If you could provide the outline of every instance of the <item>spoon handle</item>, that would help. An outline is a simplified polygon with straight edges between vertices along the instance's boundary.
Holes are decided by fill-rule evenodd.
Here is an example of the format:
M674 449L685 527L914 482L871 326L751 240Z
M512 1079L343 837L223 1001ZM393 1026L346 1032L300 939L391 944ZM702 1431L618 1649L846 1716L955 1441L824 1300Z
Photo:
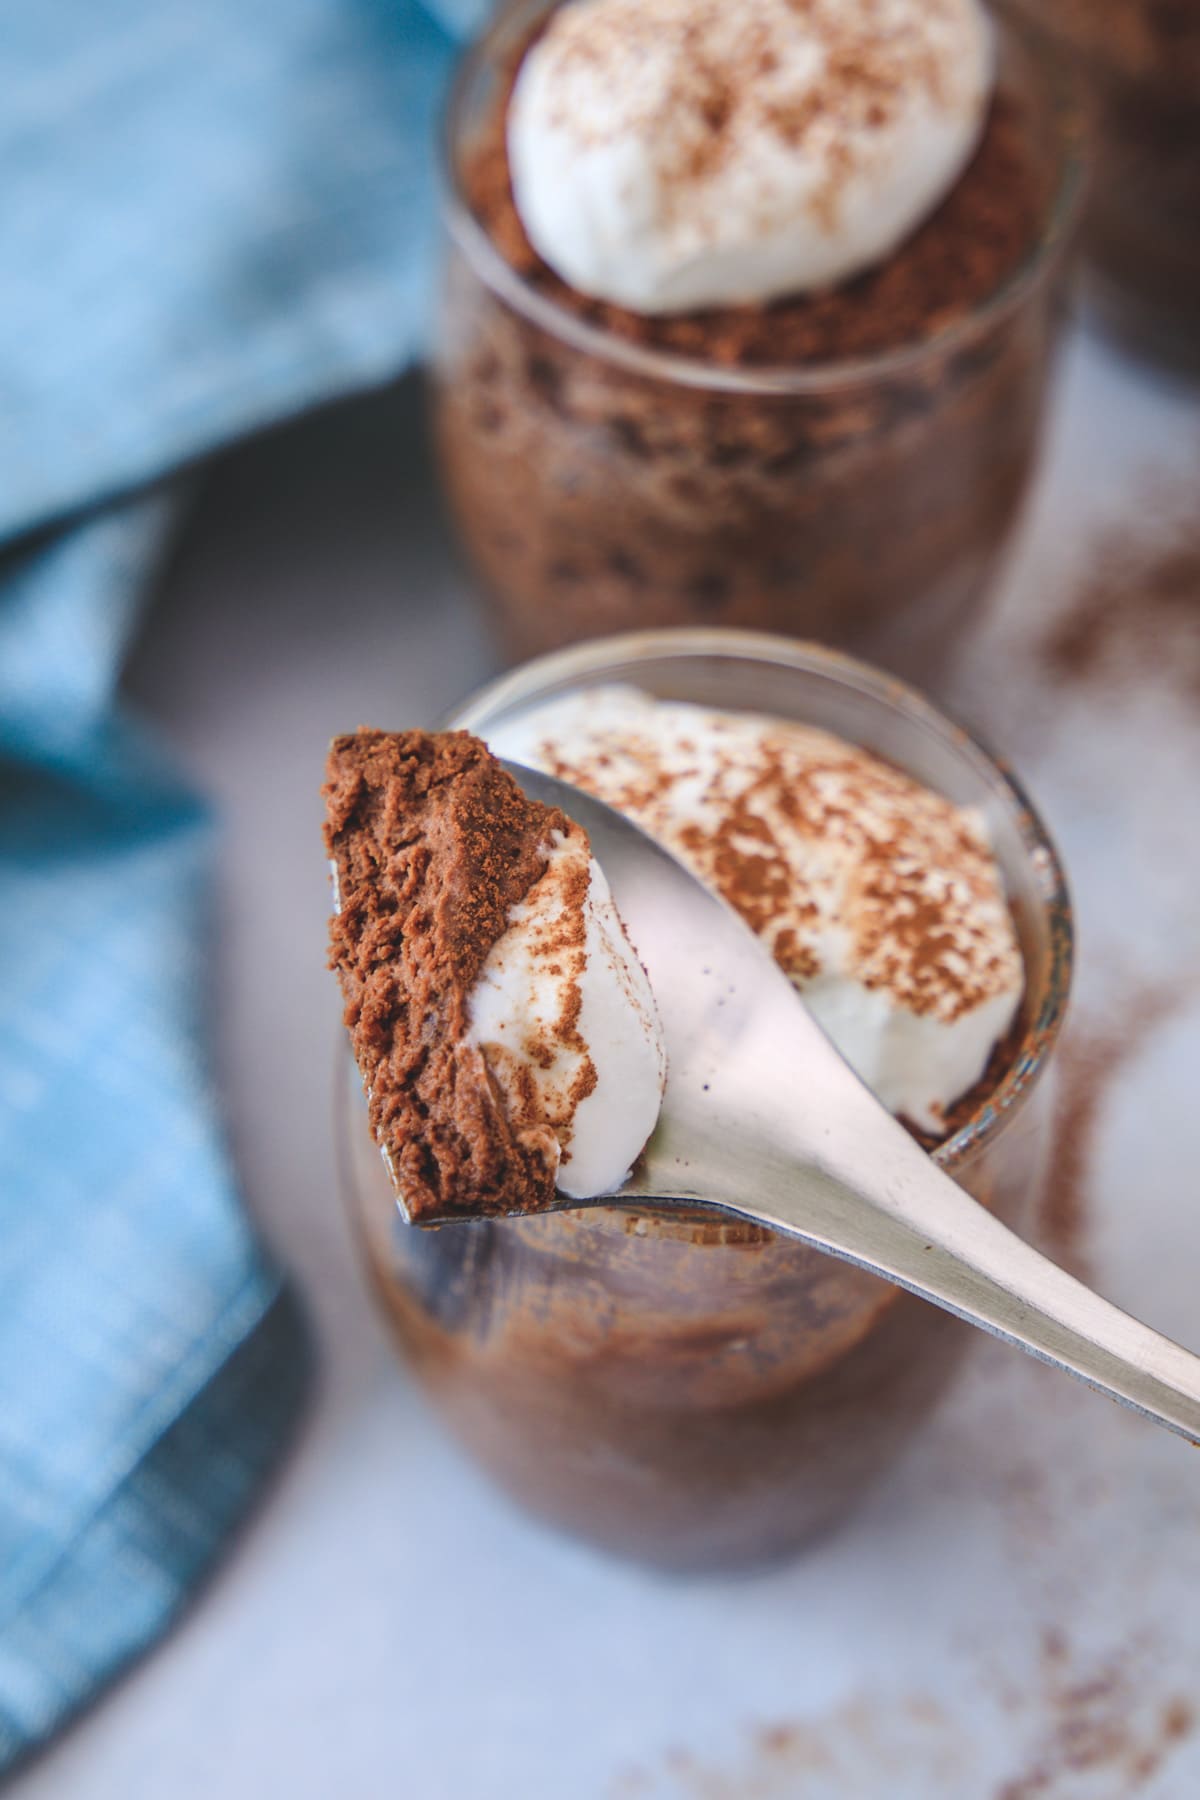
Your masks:
M1200 1444L1200 1358L1113 1306L1022 1240L942 1172L902 1131L896 1133L884 1178L879 1179L877 1158L867 1183L864 1169L808 1168L787 1184L777 1183L768 1205L754 1208L751 1216L884 1276L1064 1370L1194 1442Z

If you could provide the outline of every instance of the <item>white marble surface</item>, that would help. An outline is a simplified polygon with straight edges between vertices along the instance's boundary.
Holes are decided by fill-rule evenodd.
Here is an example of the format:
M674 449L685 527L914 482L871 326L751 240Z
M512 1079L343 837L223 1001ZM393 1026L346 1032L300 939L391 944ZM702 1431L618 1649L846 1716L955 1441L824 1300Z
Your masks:
M308 1294L324 1354L322 1386L299 1448L252 1525L181 1628L99 1708L14 1785L20 1800L250 1800L411 1795L417 1800L1041 1800L1191 1800L1200 1790L1200 1612L1200 1460L1183 1445L998 1346L988 1345L896 1473L844 1532L789 1570L751 1579L674 1583L606 1562L515 1518L448 1444L393 1358L369 1309L334 1189L329 1104L338 1006L322 962L326 895L316 790L326 739L357 722L427 722L491 666L433 503L412 389L328 414L235 454L204 479L129 684L222 811L219 937L213 963L222 1080L249 1202ZM1103 524L1140 513L1167 473L1200 492L1200 398L1146 377L1077 336L1062 369L1046 463L1003 594L954 678L951 699L1016 760L1059 833L1076 878L1084 940L1074 1061L1129 1053L1101 1112L1091 1165L1091 1263L1107 1292L1198 1347L1200 978L1200 809L1200 608L1174 625L1134 618L1094 682L1062 694L1036 651L1072 563Z

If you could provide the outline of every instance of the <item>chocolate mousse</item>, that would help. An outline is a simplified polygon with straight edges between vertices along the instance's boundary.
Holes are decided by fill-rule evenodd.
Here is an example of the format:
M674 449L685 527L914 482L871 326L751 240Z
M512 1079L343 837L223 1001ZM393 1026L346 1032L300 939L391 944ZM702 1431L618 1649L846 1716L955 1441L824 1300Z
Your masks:
M409 1216L414 1222L453 1213L504 1213L544 1207L553 1197L555 1170L539 1137L511 1123L479 1051L468 1039L468 999L489 951L504 932L509 914L544 870L548 834L566 821L524 794L479 741L464 733L363 731L334 740L327 764L325 841L336 875L337 910L330 923L330 958L345 996L344 1017L369 1099L370 1124Z
M804 998L809 1010L878 1099L927 1141L945 1137L953 1110L986 1074L1017 1019L1024 986L1023 961L983 816L949 800L858 745L794 722L663 700L615 682L558 697L502 723L491 735L497 752L586 791L631 818L740 914Z
M628 627L704 623L798 632L867 648L922 678L983 591L1032 469L1053 334L1052 289L1070 150L1047 72L1013 35L1001 39L991 92L930 191L925 136L896 127L894 156L870 141L931 78L920 56L838 48L839 8L790 9L796 31L833 32L825 85L763 101L788 40L773 0L753 0L738 54L723 64L710 51L732 14L708 0L653 0L644 16L626 0L575 1L533 27L499 24L476 53L479 96L465 79L452 129L453 210L441 339L434 358L436 430L448 492L508 647L519 656ZM514 182L514 110L526 70L561 18L626 96L640 88L588 34L642 32L637 52L653 62L660 11L686 44L663 79L665 150L638 119L634 100L593 135L641 134L637 154L659 160L628 189L659 195L642 240L629 219L609 255L597 244L620 185L587 208L592 185L612 178L588 161L591 125L561 164L556 216ZM755 232L758 198L813 163L805 208ZM967 10L968 0L932 8L897 0L898 42L919 40L929 18ZM524 160L558 170L553 95ZM755 276L765 297L696 301ZM794 291L778 291L796 239L802 242ZM899 242L879 247L892 214L912 220ZM726 242L730 214L750 219L745 242ZM925 181L915 214L909 186ZM588 287L565 272L586 267Z
M732 367L799 367L851 361L918 344L966 316L999 290L1029 254L1042 225L1041 182L1030 152L1021 102L1012 90L1001 90L993 99L979 146L965 172L935 212L889 258L843 284L766 303L726 306L681 313L647 314L587 296L563 281L533 248L514 201L506 122L517 71L541 29L513 54L496 105L463 166L464 189L470 207L510 266L533 288L585 322L646 348ZM707 155L720 156L729 107L714 103Z
M904 694L818 652L781 645L779 662L706 632L681 636L677 654L634 638L614 645L606 674L599 647L506 682L463 715L504 757L564 775L626 811L740 908L860 1073L897 1112L925 1122L935 1159L1002 1220L1015 1224L1034 1193L1047 1141L1049 1088L1013 1104L1013 1084L1045 1060L1054 1025L1047 954L1067 925L1049 926L1055 858L1027 804L959 733ZM777 1557L843 1517L946 1387L969 1340L962 1326L933 1306L799 1242L706 1206L641 1198L422 1234L397 1223L392 1190L365 1128L350 1075L344 1112L344 1164L368 1270L411 1369L467 1448L527 1510L604 1546L667 1566L705 1571ZM784 662L795 654L804 673L791 685ZM794 1070L796 1105L804 1104L804 1070ZM757 1197L752 1163L745 1171L747 1202Z
M335 872L336 913L331 923L331 959L346 997L345 1019L369 1103L369 1120L407 1217L414 1222L546 1210L559 1190L579 1199L617 1188L653 1129L665 1079L665 1057L653 998L582 829L558 810L529 800L482 743L463 733L363 731L334 741L328 763L326 844Z

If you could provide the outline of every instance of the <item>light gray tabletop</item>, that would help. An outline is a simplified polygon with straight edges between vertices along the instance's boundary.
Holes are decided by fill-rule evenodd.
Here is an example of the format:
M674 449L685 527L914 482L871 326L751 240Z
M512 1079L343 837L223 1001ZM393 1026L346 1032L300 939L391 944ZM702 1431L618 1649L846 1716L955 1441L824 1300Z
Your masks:
M417 1800L876 1800L1190 1800L1200 1789L1200 1462L1187 1447L997 1345L981 1344L967 1375L892 1476L844 1531L787 1570L743 1580L669 1581L607 1562L517 1518L450 1446L395 1360L369 1307L335 1189L329 1115L338 1008L323 949L327 899L316 792L327 738L360 723L427 723L494 667L435 502L413 383L242 448L203 477L127 685L219 809L219 930L212 961L222 1087L248 1202L306 1291L322 1347L321 1391L298 1450L214 1581L171 1640L15 1785L21 1800L256 1800L407 1795ZM1200 831L1200 612L1102 624L1091 678L1056 686L1044 642L1098 531L1200 489L1200 396L1147 376L1077 333L1062 367L1046 459L1005 586L950 682L950 703L1016 760L1060 836L1080 899L1084 970L1067 1065L1079 1146L1089 1152L1089 1264L1110 1296L1198 1348L1200 1105Z

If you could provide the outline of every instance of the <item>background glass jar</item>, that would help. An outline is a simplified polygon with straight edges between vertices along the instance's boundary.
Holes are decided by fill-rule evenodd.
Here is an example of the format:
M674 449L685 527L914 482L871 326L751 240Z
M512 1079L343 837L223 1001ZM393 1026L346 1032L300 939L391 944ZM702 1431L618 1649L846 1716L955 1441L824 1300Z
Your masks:
M1090 188L1084 235L1092 292L1101 312L1121 335L1154 353L1200 368L1200 7L1195 0L1002 0L1002 4L1052 45L1079 77L1091 111L1094 175Z
M357 1072L348 1057L339 1099L342 1173L374 1288L407 1359L454 1431L507 1491L536 1515L619 1553L675 1567L710 1568L772 1559L836 1521L897 1452L947 1384L970 1339L970 1328L878 1279L774 1234L698 1207L625 1205L421 1231L404 1225L368 1125ZM530 703L597 681L627 680L656 695L811 722L875 751L953 799L985 811L1020 933L1027 978L1018 1043L987 1101L936 1152L938 1163L1009 1223L1019 1222L1037 1186L1049 1129L1051 1057L1071 978L1070 907L1054 849L1030 804L1003 769L914 692L865 666L814 646L740 632L679 631L622 636L529 663L465 703L448 722L483 734Z
M917 345L852 363L740 369L649 349L570 312L514 271L469 209L463 172L499 100L506 68L546 1L522 0L507 7L465 60L450 104L445 135L445 278L432 358L434 420L445 487L508 650L519 657L601 633L646 626L703 623L796 631L859 648L927 680L930 660L987 587L1028 480L1037 446L1056 322L1055 294L1078 187L1075 122L1050 63L1010 31L1003 35L1001 80L1014 99L1039 193L1040 230L1016 273L981 305Z

